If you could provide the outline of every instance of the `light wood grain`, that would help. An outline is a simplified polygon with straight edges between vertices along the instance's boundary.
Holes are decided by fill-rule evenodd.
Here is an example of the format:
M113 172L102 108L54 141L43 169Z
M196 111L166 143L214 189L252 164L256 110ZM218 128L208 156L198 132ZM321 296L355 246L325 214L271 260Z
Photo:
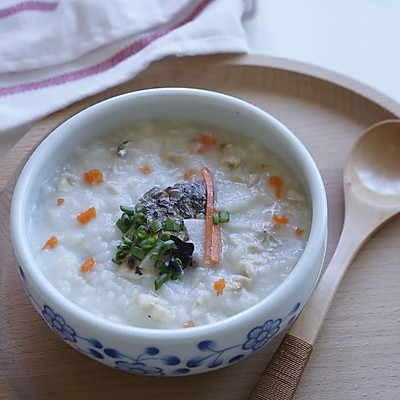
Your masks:
M8 386L22 399L105 399L126 397L141 399L246 399L265 367L269 354L264 350L231 367L203 375L178 378L155 378L132 375L107 368L81 355L57 338L47 327L29 303L17 278L9 238L9 206L14 184L23 161L42 138L64 119L86 106L120 93L148 87L183 86L206 88L232 94L249 101L269 111L294 131L310 151L320 168L327 190L329 209L328 261L337 242L343 218L342 170L348 150L365 128L380 120L400 117L400 105L364 86L335 74L313 67L288 61L263 57L207 57L201 58L167 60L157 63L132 81L85 100L40 122L20 141L0 167L0 251L2 262L0 266L0 370ZM374 237L361 252L346 275L329 312L295 399L353 399L368 398L397 399L399 391L400 329L400 284L399 247L400 219L396 218Z

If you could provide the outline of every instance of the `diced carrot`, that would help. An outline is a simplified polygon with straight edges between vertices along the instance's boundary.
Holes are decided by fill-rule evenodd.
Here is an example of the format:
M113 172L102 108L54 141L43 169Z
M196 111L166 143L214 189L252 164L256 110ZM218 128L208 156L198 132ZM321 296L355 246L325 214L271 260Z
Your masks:
M149 165L145 165L145 166L139 169L142 174L149 174L151 171L151 167Z
M184 327L182 328L188 328L195 327L195 323L191 320L190 320L182 326Z
M42 250L47 249L51 249L55 247L58 243L58 239L55 236L51 236L47 241L43 247L42 246Z
M204 147L209 148L213 146L217 143L217 139L213 136L210 134L209 134L203 133L205 134L201 134L199 138L199 141Z
M269 183L275 190L275 195L277 198L281 198L282 191L283 187L283 180L278 176L271 176L269 179Z
M190 180L196 173L196 171L192 169L189 170L184 173L184 179L186 180Z
M195 154L202 154L213 147L217 144L217 140L213 135L206 133L204 133L199 136L198 141L193 148L190 149L190 153Z
M89 257L85 262L85 263L81 265L80 270L81 273L85 273L91 271L93 268L95 263L95 259L93 257Z
M213 286L216 291L217 296L218 296L222 295L226 286L226 280L223 278L222 278L217 281L215 281Z
M83 174L83 177L86 183L91 184L100 184L104 182L104 178L102 173L97 169L93 169L89 171L88 171Z
M305 231L297 227L295 230L296 235L299 236L303 235L304 232Z
M87 211L82 212L81 214L77 215L77 219L80 223L84 224L88 223L91 219L95 218L97 214L96 215L96 210L94 207L90 207Z
M206 205L205 228L205 237L204 260L204 265L209 266L213 263L219 263L221 255L221 241L220 226L213 223L213 218L215 214L214 201L214 188L212 176L210 170L207 168L202 168L201 171L205 184L206 188Z
M284 215L281 216L283 217L279 217L275 215L271 218L278 224L285 224L289 223L289 219Z
M57 204L58 206L62 205L65 201L63 198L58 198L57 200Z

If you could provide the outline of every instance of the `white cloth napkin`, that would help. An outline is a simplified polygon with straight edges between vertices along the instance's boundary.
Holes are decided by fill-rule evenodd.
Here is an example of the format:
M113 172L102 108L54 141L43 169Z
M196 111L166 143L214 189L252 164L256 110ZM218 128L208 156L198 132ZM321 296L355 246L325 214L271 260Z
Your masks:
M85 97L119 84L132 78L154 61L167 56L177 56L218 53L247 52L247 46L242 21L245 15L251 13L254 6L252 0L94 0L22 1L2 0L0 6L0 102L0 133L36 120Z

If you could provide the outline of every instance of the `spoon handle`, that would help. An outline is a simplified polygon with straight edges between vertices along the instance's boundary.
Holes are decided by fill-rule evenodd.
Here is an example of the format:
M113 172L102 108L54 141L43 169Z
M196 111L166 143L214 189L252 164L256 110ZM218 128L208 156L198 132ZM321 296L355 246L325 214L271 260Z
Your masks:
M249 396L248 400L288 400L292 399L299 383L312 352L312 344L288 333L284 338L257 384L251 395Z
M288 334L284 338L248 400L292 400L312 352L313 346L337 289L348 267L366 241L387 217L376 213L373 206L347 201L346 216L341 236L336 250L324 274L317 285L313 293ZM347 194L348 200L352 199L351 189Z

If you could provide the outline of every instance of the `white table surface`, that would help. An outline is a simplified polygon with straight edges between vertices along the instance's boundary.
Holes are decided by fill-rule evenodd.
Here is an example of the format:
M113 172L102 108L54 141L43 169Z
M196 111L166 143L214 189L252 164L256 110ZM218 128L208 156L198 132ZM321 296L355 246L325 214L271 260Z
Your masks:
M283 57L317 65L336 71L365 83L400 102L400 0L256 0L256 13L244 24L251 53ZM28 125L0 136L0 162L11 148L32 125Z

